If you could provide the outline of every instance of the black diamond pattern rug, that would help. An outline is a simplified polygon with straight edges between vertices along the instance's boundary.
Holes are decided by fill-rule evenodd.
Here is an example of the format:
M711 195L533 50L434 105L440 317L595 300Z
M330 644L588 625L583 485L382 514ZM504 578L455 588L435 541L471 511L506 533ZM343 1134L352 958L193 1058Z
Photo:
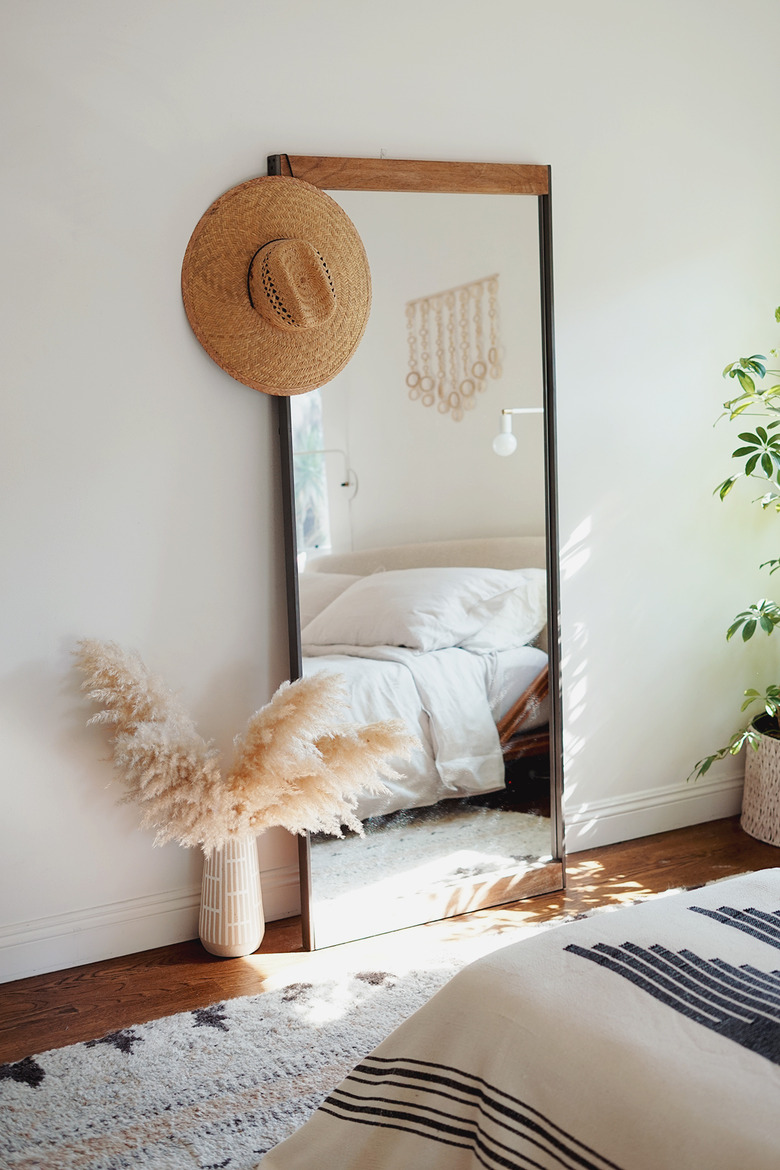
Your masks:
M349 1071L468 961L545 928L521 926L506 928L413 956L415 968L361 970L317 981L293 981L257 996L241 998L112 1032L100 1038L0 1065L0 1167L26 1170L249 1170L272 1147L300 1126Z

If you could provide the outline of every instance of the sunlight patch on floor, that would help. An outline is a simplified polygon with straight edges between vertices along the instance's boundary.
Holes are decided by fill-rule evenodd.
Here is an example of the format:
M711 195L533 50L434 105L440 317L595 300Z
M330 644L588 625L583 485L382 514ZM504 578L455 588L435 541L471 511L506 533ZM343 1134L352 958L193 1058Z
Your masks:
M585 913L615 910L647 898L674 892L666 886L667 872L659 862L644 881L634 873L629 876L619 872L608 876L608 865L590 856L573 854L566 860L567 888L563 890L513 903L481 910L316 951L291 954L258 954L241 961L251 964L263 981L263 991L284 986L294 980L317 982L341 976L348 971L372 970L390 972L399 979L412 970L438 970L455 951L467 961L472 961L493 950ZM327 1010L338 1010L337 1004L331 1004Z

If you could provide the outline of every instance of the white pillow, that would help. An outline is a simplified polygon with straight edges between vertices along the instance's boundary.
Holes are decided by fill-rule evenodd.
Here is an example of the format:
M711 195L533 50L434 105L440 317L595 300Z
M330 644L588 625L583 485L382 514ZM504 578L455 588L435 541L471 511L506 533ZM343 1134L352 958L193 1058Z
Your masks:
M349 586L361 579L359 575L324 572L304 572L298 577L299 589L300 622L302 629L320 613Z
M547 599L546 572L541 569L518 570L515 575L519 578L516 584L504 594L487 601L480 607L480 612L488 619L478 632L462 640L460 644L462 648L479 653L483 653L521 647L529 644L540 634L547 622Z
M437 567L387 571L360 578L333 601L302 630L302 643L312 645L399 646L428 651L454 646L475 635L505 608L507 597L517 586L526 591L525 574L534 570L511 570Z

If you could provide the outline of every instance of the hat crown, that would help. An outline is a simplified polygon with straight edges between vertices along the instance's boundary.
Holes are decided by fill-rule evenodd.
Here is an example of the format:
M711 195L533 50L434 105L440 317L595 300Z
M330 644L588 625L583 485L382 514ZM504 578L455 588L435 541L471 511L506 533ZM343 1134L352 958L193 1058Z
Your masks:
M312 329L327 323L336 311L336 295L333 281L323 256L310 242L298 239L279 239L266 244L253 256L248 273L248 289L251 302L256 311L267 321L279 329L288 330Z

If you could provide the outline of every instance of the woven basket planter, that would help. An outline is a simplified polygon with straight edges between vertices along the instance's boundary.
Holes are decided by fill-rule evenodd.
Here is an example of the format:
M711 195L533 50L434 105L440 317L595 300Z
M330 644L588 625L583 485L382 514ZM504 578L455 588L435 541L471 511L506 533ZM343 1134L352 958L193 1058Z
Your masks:
M755 839L780 847L780 739L762 735L758 752L748 746L746 750L745 778L742 803L741 828ZM760 720L756 722L757 730L761 731Z

